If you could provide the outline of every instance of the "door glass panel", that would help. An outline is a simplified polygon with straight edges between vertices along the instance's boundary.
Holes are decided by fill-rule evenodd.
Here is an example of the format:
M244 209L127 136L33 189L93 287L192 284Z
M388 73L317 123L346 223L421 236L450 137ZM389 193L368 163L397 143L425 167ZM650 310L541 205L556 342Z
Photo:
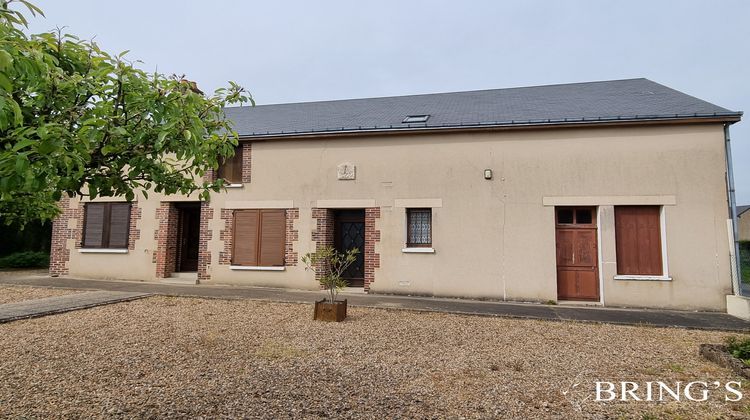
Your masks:
M576 224L591 224L592 222L592 213L590 209L577 209L576 212Z
M558 217L557 223L560 224L572 224L573 222L573 210L571 209L558 209L557 215Z

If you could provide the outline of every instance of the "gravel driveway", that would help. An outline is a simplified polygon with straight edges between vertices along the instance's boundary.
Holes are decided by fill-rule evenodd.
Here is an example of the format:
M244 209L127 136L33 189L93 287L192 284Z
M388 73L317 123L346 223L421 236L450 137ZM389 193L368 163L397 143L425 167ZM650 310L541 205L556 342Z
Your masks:
M0 285L0 304L10 303L28 300L59 296L81 292L80 290L68 289L62 289L44 288L21 286L8 286Z
M705 402L655 403L636 402L607 404L584 399L593 392L593 381L724 381L736 379L730 372L702 359L697 353L699 343L720 343L727 334L716 332L479 317L378 309L351 308L348 320L338 325L311 321L312 305L161 297L153 298L0 325L0 417L251 417L274 418L299 417L358 417L375 418L408 417L495 417L536 418L676 416L687 417L743 417L750 413L747 402L727 403L717 396Z

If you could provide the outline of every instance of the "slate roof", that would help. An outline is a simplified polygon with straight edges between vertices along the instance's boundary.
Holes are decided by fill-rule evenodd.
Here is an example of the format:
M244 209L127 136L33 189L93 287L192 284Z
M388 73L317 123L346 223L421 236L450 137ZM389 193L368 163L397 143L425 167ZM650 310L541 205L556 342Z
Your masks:
M243 137L270 137L355 132L370 132L481 127L497 127L562 124L583 124L619 121L644 121L707 118L737 121L743 113L731 111L643 78L632 79L474 91L387 97L253 106L225 108L226 115L234 122L236 131ZM426 123L403 123L405 116L423 114L431 115Z
M740 216L748 210L750 210L750 205L746 205L742 206L737 206L737 214L738 218Z

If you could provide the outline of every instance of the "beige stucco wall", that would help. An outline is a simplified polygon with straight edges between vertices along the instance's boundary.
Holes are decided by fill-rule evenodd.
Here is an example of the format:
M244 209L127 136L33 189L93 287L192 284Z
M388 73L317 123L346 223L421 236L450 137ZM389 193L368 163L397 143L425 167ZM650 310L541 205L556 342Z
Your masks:
M738 217L738 230L739 240L744 241L750 241L750 212L745 212L742 216Z
M225 223L220 218L220 209L226 206L292 205L301 211L295 225L300 237L295 247L300 256L313 250L311 208L325 204L324 200L366 200L382 209L377 224L382 240L375 246L381 261L370 290L379 293L417 294L536 301L556 300L554 203L585 203L599 206L602 291L604 305L723 310L730 289L722 128L719 124L504 131L446 134L357 137L329 139L258 141L252 146L252 182L212 197L214 215L208 226L212 229L210 282L315 289L314 276L300 265L278 272L235 271L217 262L223 245L218 236ZM670 281L613 280L616 269L613 204L643 204L643 200L664 204ZM129 255L103 255L71 253L71 275L154 280L153 234L158 196L142 199L141 238ZM402 199L427 199L441 206L433 208L433 254L402 254L405 238L405 208L398 205ZM356 165L356 181L337 181L336 166L344 161ZM493 180L484 180L483 169L493 169Z

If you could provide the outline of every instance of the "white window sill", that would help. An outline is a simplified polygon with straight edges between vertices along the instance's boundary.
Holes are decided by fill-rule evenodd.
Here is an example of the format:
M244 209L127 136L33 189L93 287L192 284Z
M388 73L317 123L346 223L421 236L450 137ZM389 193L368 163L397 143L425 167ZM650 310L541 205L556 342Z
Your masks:
M285 271L285 266L242 266L230 265L230 270L249 271Z
M244 184L240 183L233 183L225 185L226 188L231 189L243 188L244 186Z
M642 275L616 275L613 280L624 280L647 281L670 281L673 279L669 276L664 276Z
M119 249L97 248L79 248L78 251L80 253L92 253L115 254L126 254L130 251L127 249Z
M430 247L431 248L423 247L412 247L410 248L405 248L401 249L402 253L426 253L433 254L435 253L435 249Z

